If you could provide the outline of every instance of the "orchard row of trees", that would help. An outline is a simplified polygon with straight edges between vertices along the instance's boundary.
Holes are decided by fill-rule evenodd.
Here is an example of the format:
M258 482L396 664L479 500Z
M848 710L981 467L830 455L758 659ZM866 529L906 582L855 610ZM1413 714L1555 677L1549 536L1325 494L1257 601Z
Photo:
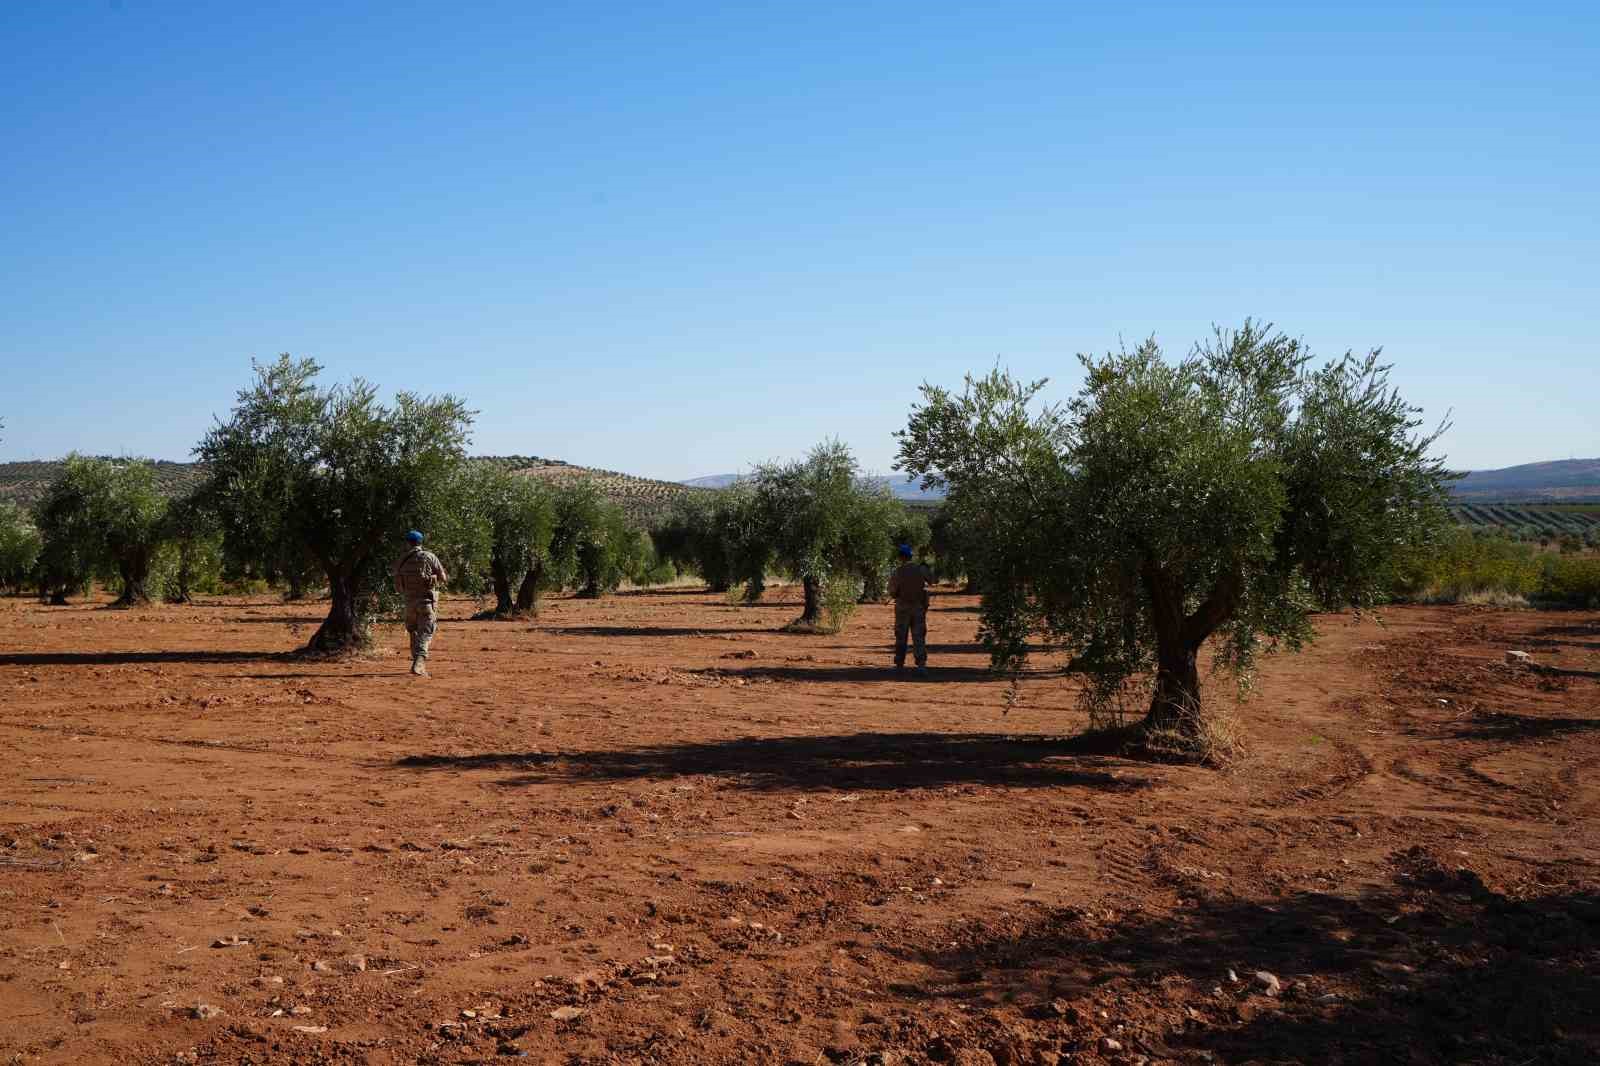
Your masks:
M195 450L208 471L206 480L175 500L160 493L151 464L73 456L30 513L0 505L0 585L15 591L32 581L51 602L62 604L97 580L114 580L121 590L116 605L129 606L160 598L183 603L196 591L215 591L226 576L280 581L296 599L315 586L326 587L330 612L309 646L330 653L365 644L371 621L390 597L389 568L405 529L426 529L430 548L445 558L458 590L495 598L491 613L503 616L535 610L542 591L571 586L582 596L602 596L627 579L644 582L670 577L642 529L586 482L557 487L466 460L464 450L472 414L454 397L428 398L402 393L388 406L365 381L321 389L316 362L285 357L256 369L254 385L239 393L231 417L214 428Z
M862 479L848 447L832 440L818 445L804 461L759 466L753 474L721 492L680 496L666 522L656 529L655 544L664 559L701 575L715 592L744 586L746 600L759 600L768 571L785 573L803 585L804 607L796 628L822 628L825 602L837 616L847 604L882 600L897 544L927 547L932 537L927 519L910 511L891 493Z
M329 587L330 613L310 645L321 652L359 646L384 590L396 540L409 525L428 530L431 544L468 581L485 580L501 614L531 607L540 589L568 579L593 596L652 561L698 571L714 586L758 597L769 570L787 571L805 587L803 626L817 627L826 608L880 595L894 543L932 544L946 573L963 572L983 596L980 632L998 668L1018 667L1038 637L1068 650L1094 715L1110 722L1131 697L1148 700L1140 734L1181 748L1203 742L1207 724L1200 684L1201 647L1211 643L1215 667L1246 685L1263 650L1304 645L1316 610L1370 606L1391 596L1406 560L1430 549L1447 527L1448 474L1432 449L1444 427L1429 434L1393 387L1377 352L1316 365L1302 343L1249 320L1171 361L1152 340L1102 358L1081 357L1086 382L1064 406L1037 403L1044 382L1020 382L999 369L956 392L928 384L900 434L899 467L949 493L938 523L931 528L862 482L847 448L828 442L798 463L764 466L727 493L683 498L650 542L591 492L549 493L531 484L466 467L463 450L472 417L459 400L401 394L387 407L367 383L318 388L316 363L284 357L266 367L196 451L212 472L203 500L166 510L149 502L137 469L110 470L79 460L37 510L40 566L57 593L98 565L115 565L128 600L145 590L159 538L202 545L214 515L223 545L280 574L321 573Z
M572 588L579 597L599 597L625 581L660 583L686 570L701 574L717 591L741 584L748 600L760 598L768 572L786 573L803 584L805 605L797 626L822 627L824 607L882 598L896 543L928 544L929 526L888 493L864 482L848 449L834 441L819 446L803 462L762 466L745 482L726 492L684 493L666 520L649 534L587 482L554 487L464 457L471 414L455 397L425 398L402 392L387 406L368 382L319 388L317 363L285 357L255 368L255 380L195 450L208 476L187 494L171 500L159 491L151 464L73 456L30 515L0 510L0 581L16 589L31 578L53 603L64 603L96 579L117 581L119 607L216 591L225 576L261 578L284 584L292 600L325 586L330 610L309 648L332 653L365 644L371 618L387 604L390 568L405 529L425 529L428 547L444 559L456 590L492 599L491 617L533 614L545 589Z

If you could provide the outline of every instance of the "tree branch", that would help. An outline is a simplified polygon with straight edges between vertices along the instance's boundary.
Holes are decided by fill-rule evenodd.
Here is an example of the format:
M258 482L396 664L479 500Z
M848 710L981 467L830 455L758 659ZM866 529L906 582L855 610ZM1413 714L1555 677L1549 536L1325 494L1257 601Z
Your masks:
M1229 569L1219 576L1206 599L1182 623L1183 641L1195 647L1231 617L1236 607L1242 584L1242 576L1237 569Z

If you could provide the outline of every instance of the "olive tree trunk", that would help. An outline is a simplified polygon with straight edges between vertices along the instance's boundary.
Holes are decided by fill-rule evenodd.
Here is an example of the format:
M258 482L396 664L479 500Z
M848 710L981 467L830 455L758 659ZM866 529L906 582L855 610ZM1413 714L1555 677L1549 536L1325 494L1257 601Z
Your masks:
M327 571L330 597L329 613L309 642L306 650L318 654L344 654L365 649L372 642L369 628L360 611L360 597L362 593L356 575L358 568L329 567Z
M799 625L815 626L821 623L822 611L819 579L812 576L805 576L802 580L804 600L803 613L797 621Z
M1184 615L1185 596L1181 580L1149 563L1143 572L1157 644L1157 670L1151 705L1141 728L1147 736L1158 735L1187 745L1199 742L1203 711L1198 665L1198 653L1206 638L1233 615L1242 581L1238 574L1226 573L1218 578L1204 601L1190 614Z
M112 606L117 607L129 607L148 604L151 599L148 590L148 579L151 566L151 552L135 552L118 559L117 564L122 583L122 593Z
M504 566L494 562L491 566L491 578L495 596L494 615L498 617L509 617L514 613L516 606L512 592L510 575Z
M190 588L193 568L192 549L188 543L180 542L178 549L178 561L175 577L176 588L169 590L166 597L168 603L183 604L193 603Z
M542 560L533 564L524 576L516 594L515 609L519 614L534 615L538 613L540 596L544 575L544 564Z
M1177 647L1158 647L1158 665L1152 702L1142 727L1146 733L1175 734L1187 740L1197 739L1201 699L1201 691L1197 661L1199 649L1184 647L1180 641Z

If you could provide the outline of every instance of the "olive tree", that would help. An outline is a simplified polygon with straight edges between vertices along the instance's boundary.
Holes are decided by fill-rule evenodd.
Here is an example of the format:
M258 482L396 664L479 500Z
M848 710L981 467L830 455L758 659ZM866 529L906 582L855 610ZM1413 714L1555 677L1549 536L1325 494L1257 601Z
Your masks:
M659 558L672 564L679 572L692 571L705 580L711 591L722 592L728 590L731 581L722 539L715 535L715 516L720 491L690 491L679 495L671 502L667 514L652 527L650 534Z
M713 592L724 592L740 583L746 584L746 599L758 600L764 591L765 570L772 554L751 487L742 482L725 489L684 493L674 501L668 518L651 533L659 557L700 574Z
M971 593L979 590L976 577L971 571L967 561L976 543L968 523L972 520L964 515L958 502L951 502L948 498L930 520L928 548L932 553L935 578L941 581L950 581L965 578L967 583L964 591Z
M171 558L162 591L163 597L168 603L190 603L196 586L213 586L219 582L222 566L222 528L206 489L202 488L170 502L163 532Z
M1221 330L1179 362L1168 362L1154 340L1104 358L1081 357L1087 381L1067 406L1032 407L1044 382L1020 383L1001 370L968 382L960 395L929 385L900 435L900 465L930 485L949 485L952 515L967 531L968 564L982 584L982 634L997 666L1021 662L1031 633L1044 633L1075 653L1074 666L1088 672L1090 709L1105 714L1138 678L1153 680L1143 734L1195 746L1204 727L1198 659L1203 644L1212 639L1216 666L1246 683L1261 647L1297 649L1312 636L1309 614L1320 607L1364 606L1382 599L1399 556L1441 527L1448 474L1430 452L1441 431L1420 434L1418 414L1390 385L1377 351L1311 368L1311 355L1299 342L1248 320L1238 331Z
M463 581L481 580L479 574L486 574L496 600L490 616L506 619L520 613L514 598L514 583L548 558L557 513L551 491L542 483L483 464L469 464L462 474L463 490L460 494L465 529L466 557L458 560L454 570Z
M859 541L852 545L851 553L859 559L858 570L862 585L859 603L880 603L886 598L889 575L899 560L897 552L898 545L910 545L914 550L926 547L931 539L929 525L925 516L915 513L882 484L867 483L860 486L857 505L860 511L851 524L853 535Z
M863 567L883 558L890 549L895 513L881 505L881 498L858 478L858 467L848 447L836 440L817 445L804 461L759 466L752 480L760 533L770 547L776 565L801 580L804 598L803 614L792 624L801 629L820 627L822 621L822 590L826 581L857 580Z
M550 551L552 569L562 582L575 588L578 598L598 598L616 589L624 579L635 576L645 564L650 542L619 506L608 501L592 484L582 482L564 487L556 493L554 530Z
M42 537L26 513L12 501L0 501L0 590L20 593L34 571L42 550Z
M287 581L287 600L302 599L306 577L320 569L292 528L294 467L302 459L310 429L319 416L320 403L313 379L320 368L308 360L294 361L285 356L267 364L251 363L257 379L254 388L238 393L239 403L223 435L215 429L195 452L219 460L199 493L223 532L225 554L231 566L246 575Z
M114 606L125 607L149 603L150 595L147 585L152 565L164 536L168 503L158 490L154 466L145 461L90 458L74 454L68 457L62 474L49 486L35 508L35 521L43 538L43 553L51 601L64 604L68 591L86 584L97 573L115 571L122 588Z
M237 527L268 529L286 550L310 556L328 578L329 612L306 650L329 654L361 649L370 642L370 623L380 596L388 587L388 569L397 544L408 527L426 528L439 512L461 461L473 415L458 398L398 393L392 407L379 401L376 387L360 379L323 389L315 383L321 368L312 360L283 357L268 365L255 365L255 385L240 391L230 419L217 425L195 451L211 467L218 510Z

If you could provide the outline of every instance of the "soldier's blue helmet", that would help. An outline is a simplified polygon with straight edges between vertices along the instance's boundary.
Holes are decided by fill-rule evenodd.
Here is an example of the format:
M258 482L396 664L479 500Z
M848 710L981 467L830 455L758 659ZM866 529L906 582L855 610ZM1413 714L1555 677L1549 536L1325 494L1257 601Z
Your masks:
M416 530L410 530L405 535L405 539L413 545L418 545L422 543L424 538L422 533Z
M911 545L902 543L898 548L898 552L901 557L909 559L913 556L913 549Z

